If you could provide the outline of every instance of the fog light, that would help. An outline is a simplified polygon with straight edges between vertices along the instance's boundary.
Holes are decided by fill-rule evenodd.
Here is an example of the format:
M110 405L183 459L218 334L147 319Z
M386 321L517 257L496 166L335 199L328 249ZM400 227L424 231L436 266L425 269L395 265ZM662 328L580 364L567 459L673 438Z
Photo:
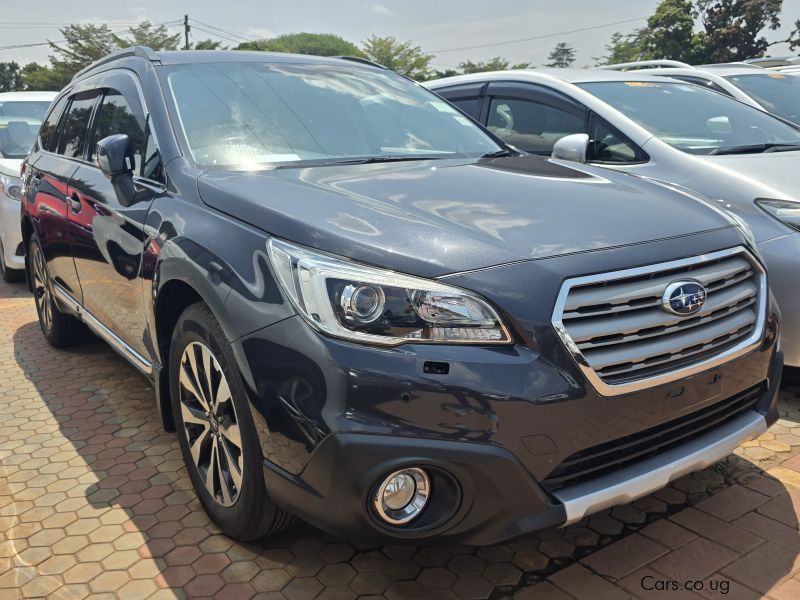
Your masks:
M374 499L374 506L381 519L390 525L401 525L409 522L420 515L427 503L430 491L430 481L424 470L417 468L405 468L389 474L380 485Z

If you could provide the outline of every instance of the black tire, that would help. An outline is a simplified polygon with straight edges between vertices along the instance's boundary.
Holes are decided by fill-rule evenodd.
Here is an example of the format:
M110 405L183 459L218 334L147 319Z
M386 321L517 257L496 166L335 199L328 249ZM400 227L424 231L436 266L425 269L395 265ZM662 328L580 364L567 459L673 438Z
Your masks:
M4 250L1 242L0 245L0 275L5 283L15 283L24 280L24 270L10 268L6 266Z
M37 236L34 233L29 246L29 275L34 294L35 303L40 326L45 337L52 346L58 348L68 347L84 342L89 337L87 328L75 317L69 314L61 312L53 296L52 285L43 252Z
M282 530L293 522L293 517L273 504L268 497L261 464L262 451L249 406L244 385L231 349L216 319L203 302L187 307L179 318L172 335L169 359L169 376L171 403L181 450L190 478L201 503L213 522L228 536L239 541L253 541ZM231 394L223 393L225 381ZM191 361L197 366L193 371Z

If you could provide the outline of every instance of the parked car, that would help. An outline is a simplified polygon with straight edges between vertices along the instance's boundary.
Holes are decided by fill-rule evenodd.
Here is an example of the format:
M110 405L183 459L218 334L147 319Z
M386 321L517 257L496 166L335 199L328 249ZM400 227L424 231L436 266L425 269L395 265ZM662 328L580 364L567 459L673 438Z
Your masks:
M20 166L24 157L30 150L50 103L58 93L52 92L8 92L0 94L0 275L5 282L17 281L24 278L24 251L20 229Z
M757 63L728 63L700 66L696 67L675 61L642 61L630 63L625 63L608 66L607 69L628 71L635 69L637 73L667 77L695 84L725 94L754 107L774 114L796 124L800 124L800 80L777 70L763 68Z
M107 341L153 382L165 428L176 430L191 481L205 509L222 530L236 539L255 539L286 526L292 514L348 539L436 539L488 544L543 527L573 522L596 510L641 496L692 470L708 466L774 422L781 369L777 315L761 258L739 222L694 197L623 173L518 154L426 89L386 69L342 59L242 52L158 52L134 47L118 52L79 73L54 103L24 169L23 229L31 284L43 334L56 347L78 342L83 324Z
M625 73L603 70L540 69L476 74L443 79L425 84L511 144L524 151L591 163L674 184L697 192L734 213L751 227L760 251L769 267L771 282L783 314L783 345L787 364L800 367L800 306L796 301L800 254L800 206L795 175L800 154L800 131L796 126L718 93L682 82L630 72Z

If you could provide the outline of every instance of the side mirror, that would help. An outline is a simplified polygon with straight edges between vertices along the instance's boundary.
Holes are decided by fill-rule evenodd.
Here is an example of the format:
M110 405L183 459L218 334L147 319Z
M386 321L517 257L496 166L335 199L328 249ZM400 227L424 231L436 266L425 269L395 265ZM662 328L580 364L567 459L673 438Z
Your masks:
M589 143L589 136L584 133L578 133L565 136L556 141L553 147L551 157L558 159L576 162L585 163L587 158Z
M133 175L133 159L131 154L129 137L124 134L116 134L104 138L97 142L97 164L105 176L110 179L120 175Z

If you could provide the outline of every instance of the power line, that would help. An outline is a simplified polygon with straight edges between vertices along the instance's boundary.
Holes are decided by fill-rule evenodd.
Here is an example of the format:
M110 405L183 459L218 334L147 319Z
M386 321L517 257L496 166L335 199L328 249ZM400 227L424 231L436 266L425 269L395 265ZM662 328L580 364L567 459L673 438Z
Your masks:
M430 51L433 54L439 54L458 51L484 48L536 40L555 37L598 29L645 20L648 17L641 17L630 19L565 31L545 34L530 37L483 44L470 46L437 50Z
M205 33L224 40L229 42L237 44L242 43L243 40L228 36L228 35L220 33L214 31L200 26L196 24L192 26L195 30L204 32Z
M254 39L246 36L225 30L220 28L200 21L194 18L190 19L195 23L202 26L218 31L229 36L239 38L243 41L255 41Z

